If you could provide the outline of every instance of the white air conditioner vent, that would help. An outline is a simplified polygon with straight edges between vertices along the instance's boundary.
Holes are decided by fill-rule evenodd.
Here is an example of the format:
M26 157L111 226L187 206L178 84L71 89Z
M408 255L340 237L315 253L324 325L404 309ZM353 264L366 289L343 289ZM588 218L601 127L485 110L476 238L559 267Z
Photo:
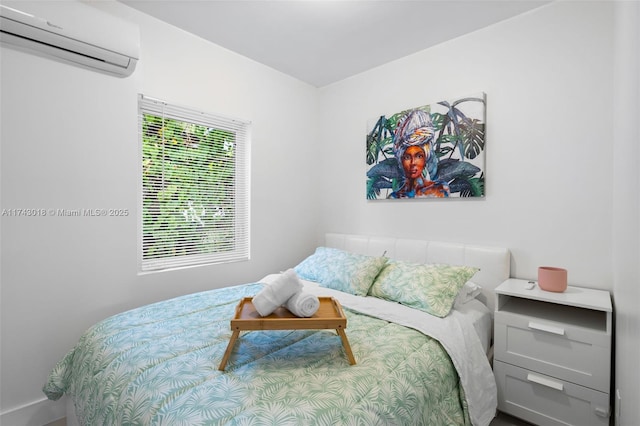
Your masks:
M5 45L34 53L120 77L129 76L134 71L139 55L139 37L138 28L132 24L101 11L95 7L75 1L62 2L10 2L5 2L0 7L0 41Z

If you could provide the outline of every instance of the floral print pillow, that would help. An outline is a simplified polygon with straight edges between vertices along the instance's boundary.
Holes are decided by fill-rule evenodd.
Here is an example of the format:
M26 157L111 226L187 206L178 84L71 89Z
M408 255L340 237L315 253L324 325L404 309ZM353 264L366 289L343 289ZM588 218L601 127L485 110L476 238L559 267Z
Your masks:
M446 317L452 308L460 290L464 285L479 269L474 267L439 264L419 264L390 260L378 276L369 291L369 295L403 304L439 317Z
M353 253L334 248L318 247L314 253L297 265L294 269L300 278L320 283L322 286L356 295L366 296L375 279L386 263L388 258L370 256Z

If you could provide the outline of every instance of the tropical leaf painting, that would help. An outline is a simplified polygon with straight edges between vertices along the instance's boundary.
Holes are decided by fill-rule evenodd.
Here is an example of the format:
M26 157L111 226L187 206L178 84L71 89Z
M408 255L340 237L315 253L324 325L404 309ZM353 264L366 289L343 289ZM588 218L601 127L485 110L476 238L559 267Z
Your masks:
M485 116L486 96L483 92L468 96L439 102L402 111L388 116L383 115L369 122L366 143L367 185L367 199L435 198L485 197Z

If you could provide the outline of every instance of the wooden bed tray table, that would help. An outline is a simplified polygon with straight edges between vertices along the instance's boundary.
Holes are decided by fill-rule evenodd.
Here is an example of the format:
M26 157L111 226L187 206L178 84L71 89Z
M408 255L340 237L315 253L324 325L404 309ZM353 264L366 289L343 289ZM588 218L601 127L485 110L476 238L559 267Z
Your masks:
M254 330L284 330L307 329L335 329L340 337L348 359L351 365L356 364L350 345L345 332L347 321L339 301L331 297L319 297L320 305L318 311L311 317L305 318L297 317L284 307L280 307L270 315L263 317L257 312L252 302L253 297L246 297L241 300L236 308L235 314L231 322L232 335L228 345L218 369L223 371L241 331Z

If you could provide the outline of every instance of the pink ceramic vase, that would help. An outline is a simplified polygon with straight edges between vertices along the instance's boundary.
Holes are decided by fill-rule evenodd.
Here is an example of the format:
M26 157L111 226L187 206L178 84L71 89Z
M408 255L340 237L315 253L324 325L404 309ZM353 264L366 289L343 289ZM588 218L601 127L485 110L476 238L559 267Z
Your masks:
M553 267L542 266L538 268L538 285L542 290L554 292L564 292L567 287L567 279L568 273L566 269Z

